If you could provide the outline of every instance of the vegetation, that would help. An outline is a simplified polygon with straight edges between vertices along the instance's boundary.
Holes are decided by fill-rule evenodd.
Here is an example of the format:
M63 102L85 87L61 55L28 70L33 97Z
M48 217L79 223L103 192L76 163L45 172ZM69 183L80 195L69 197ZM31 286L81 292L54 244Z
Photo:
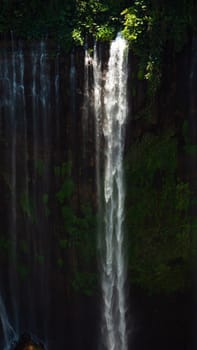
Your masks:
M171 48L174 53L180 51L187 42L191 31L197 31L196 19L197 13L197 6L194 0L159 1L151 0L136 0L132 1L126 0L51 0L48 2L40 0L21 1L13 0L2 0L0 6L0 33L12 31L18 36L29 40L42 38L47 36L53 39L60 44L63 49L70 50L73 45L80 46L84 45L85 41L92 38L102 41L110 41L120 29L129 42L132 49L139 59L139 67L138 78L145 79L149 82L149 94L154 96L161 81L164 56L164 52L167 46Z
M58 224L59 230L58 237L59 253L57 261L57 264L60 269L65 269L67 260L70 253L77 254L77 259L73 270L72 283L71 287L77 292L80 292L86 295L90 295L95 291L97 278L95 263L96 251L96 219L95 214L88 203L83 204L77 211L72 203L72 199L75 193L75 186L72 177L72 168L71 163L63 163L61 166L55 167L55 175L58 177L60 185L55 195L58 211L60 214L60 221Z
M25 191L24 190L21 194L20 201L20 205L24 215L28 217L33 223L35 220L34 206L29 196L29 195L30 194Z
M40 0L31 0L27 2L25 0L17 1L2 0L0 7L0 32L4 32L12 30L18 35L27 39L37 39L47 35L59 41L63 48L69 50L74 43L77 45L83 45L86 37L89 36L94 36L101 40L107 40L111 38L115 31L114 29L121 25L120 24L119 15L126 5L126 1L124 0L119 1L89 0L69 0L65 1L61 0L52 0L48 2Z
M169 293L188 288L190 279L191 236L191 219L189 215L189 208L191 197L189 186L187 182L180 180L178 173L178 162L177 141L172 132L168 131L158 136L148 135L144 136L142 140L133 145L127 160L127 211L126 216L128 232L129 248L129 266L132 283L136 284L142 288L147 290L151 293L160 292Z
M124 35L128 40L133 50L139 59L139 71L138 76L149 81L149 93L153 96L156 92L160 83L162 75L162 69L165 57L164 52L168 51L169 54L181 51L184 46L187 42L190 34L192 30L196 31L197 29L195 18L197 13L197 7L193 0L186 1L182 0L173 2L167 1L141 0L135 0L132 6L125 9L122 13L124 17L124 27L123 31Z

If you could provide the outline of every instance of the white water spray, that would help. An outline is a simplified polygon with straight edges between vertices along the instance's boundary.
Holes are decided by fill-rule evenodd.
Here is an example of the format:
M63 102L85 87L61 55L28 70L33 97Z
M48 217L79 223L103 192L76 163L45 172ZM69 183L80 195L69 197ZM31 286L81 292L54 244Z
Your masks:
M127 310L125 296L126 267L124 249L124 232L123 228L124 220L124 205L125 195L123 165L124 135L125 124L127 115L127 43L119 34L111 45L108 65L108 69L105 80L104 93L104 119L102 122L102 131L104 136L105 152L103 195L104 199L103 210L104 223L103 225L104 237L102 237L101 270L102 275L101 280L103 301L102 322L102 341L105 349L110 350L126 350L128 346L127 334L126 315ZM99 70L98 64L95 64L96 68L94 76L96 93L95 96L95 112L97 119L96 125L98 126L101 120L99 114L101 108L100 101L96 96L100 93L98 88ZM96 143L100 145L100 138ZM97 166L99 166L97 159Z

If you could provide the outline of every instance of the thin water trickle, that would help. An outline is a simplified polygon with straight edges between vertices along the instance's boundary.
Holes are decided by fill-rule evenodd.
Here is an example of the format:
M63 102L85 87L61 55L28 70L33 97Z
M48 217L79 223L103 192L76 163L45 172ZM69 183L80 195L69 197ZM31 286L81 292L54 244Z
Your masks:
M16 267L17 241L17 173L16 164L17 130L17 122L15 117L17 102L17 52L14 45L14 40L13 33L11 33L12 51L11 68L10 72L9 79L11 83L11 96L8 115L10 116L10 123L11 127L10 131L11 135L11 167L10 171L11 177L11 211L10 226L10 237L12 244L12 251L10 265L11 266L10 271L9 281L11 289L13 284L15 285L15 295L13 292L11 295L13 312L13 316L15 320L16 329L19 330L18 307L17 299L18 293L18 282L16 276ZM18 68L21 70L21 67Z
M91 94L90 90L91 86L90 82L91 72L91 58L88 52L88 51L87 47L85 50L84 61L84 94L83 98L82 117L82 124L83 154L83 161L85 168L87 165L87 157L88 149L89 131L90 110L91 108ZM88 176L87 175L85 169L84 171L84 177Z
M82 114L83 122L83 134L84 138L82 139L86 140L87 136L88 128L88 124L89 106L89 96L90 98L89 91L89 66L88 61L89 63L89 56L87 48L85 51L84 62L84 92L83 111L83 116Z
M100 175L100 154L101 142L100 137L101 129L102 101L102 84L101 86L102 79L101 62L98 57L97 52L97 47L95 42L94 48L93 67L94 89L94 103L95 125L95 143L96 153L95 151L96 157L96 183L97 191L98 203L99 207L98 210L100 214L101 208L100 209L101 204L101 195L100 190L101 192Z
M34 163L36 162L38 151L38 142L37 137L38 139L37 131L37 127L38 123L37 119L38 111L38 96L36 79L37 77L38 54L38 50L33 48L31 52L31 56L32 76L32 83L31 87L32 99L32 110L33 130L33 153ZM34 168L34 184L35 182L36 174L35 167ZM34 196L36 194L35 190L34 192ZM34 203L35 205L35 201L34 199Z
M50 252L47 244L48 240L48 223L47 215L44 211L43 198L48 197L50 182L50 157L51 134L50 115L51 111L50 94L51 79L49 66L46 54L46 44L42 42L33 46L31 50L30 60L25 54L25 49L22 43L15 41L12 35L12 46L9 52L6 48L0 60L0 80L3 93L3 98L0 103L1 111L1 117L4 118L5 150L4 169L7 186L7 217L5 218L8 234L6 241L9 245L9 254L7 258L7 264L2 274L1 285L5 282L4 286L5 302L8 306L7 314L18 335L24 327L35 332L39 332L47 337L47 324L49 312L47 307L49 303L49 259ZM57 67L56 76L53 82L55 88L56 98L59 93L59 67ZM10 329L3 307L1 305L0 310L1 323ZM43 316L42 324L38 326L40 317L38 309ZM29 85L25 83L30 75ZM38 266L38 259L42 262ZM2 340L0 338L0 346L2 346ZM39 291L35 286L39 285ZM29 69L25 68L29 65ZM43 301L40 303L41 297Z
M55 62L55 115L58 116L59 116L60 112L60 70L59 51L56 55ZM59 150L60 146L60 120L57 116L56 121L56 142Z
M3 334L4 342L3 346L3 350L10 350L10 346L12 343L12 342L16 340L17 336L15 331L11 325L9 321L6 309L2 298L0 294L0 318Z
M103 187L103 213L104 221L103 225L104 237L102 235L101 254L101 282L103 302L102 317L102 340L104 348L108 350L126 350L128 345L126 314L127 310L125 293L126 273L126 266L124 244L124 212L125 190L124 181L123 158L125 126L127 114L127 43L119 34L116 39L111 43L107 74L105 78L104 92L104 105L101 112L101 73L98 59L95 50L94 65L95 108L96 124L96 134L97 184L99 196ZM99 149L102 135L99 126L102 119L102 131L104 138L104 155L105 159L104 170L103 185L101 184ZM100 196L99 203L102 200ZM103 113L104 117L100 117ZM99 231L99 235L103 234Z
M71 98L71 110L73 118L77 117L76 116L76 75L75 58L73 51L71 54L70 72L70 80Z
M43 146L46 150L48 146L49 147L50 134L50 130L49 119L48 118L51 105L50 104L50 77L49 73L50 73L48 70L49 68L47 60L47 51L46 42L42 41L40 45L40 95L39 95L41 103L41 114L42 118L41 120L43 124Z

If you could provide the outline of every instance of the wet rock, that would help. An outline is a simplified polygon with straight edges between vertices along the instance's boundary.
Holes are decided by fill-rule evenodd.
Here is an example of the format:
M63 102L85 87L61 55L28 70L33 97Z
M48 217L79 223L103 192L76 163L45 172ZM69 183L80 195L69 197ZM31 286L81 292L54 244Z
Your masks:
M14 350L46 350L43 344L39 342L34 341L34 340L30 334L26 333L23 333L20 338L14 345L15 346L11 348Z

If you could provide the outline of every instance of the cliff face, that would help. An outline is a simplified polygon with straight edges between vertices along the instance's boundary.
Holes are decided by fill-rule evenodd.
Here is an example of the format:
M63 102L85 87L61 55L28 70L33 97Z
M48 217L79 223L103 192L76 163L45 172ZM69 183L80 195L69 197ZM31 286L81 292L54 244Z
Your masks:
M93 103L93 80L91 58L85 66L85 54L83 50L76 50L66 56L50 41L29 43L13 40L1 40L0 73L0 188L1 194L0 273L1 287L0 292L6 306L9 319L17 331L29 331L46 341L49 349L61 347L75 349L96 349L98 331L100 290L96 254L96 208L95 157L95 127ZM128 279L130 290L131 318L141 327L141 331L135 330L131 338L137 349L145 348L148 341L151 348L162 347L159 341L169 333L168 348L190 349L187 326L183 337L179 337L180 329L191 319L188 292L191 288L191 269L190 265L191 247L190 231L194 226L195 206L190 207L191 197L195 199L196 187L196 100L196 88L195 39L178 55L167 52L161 88L152 101L147 95L147 83L137 79L137 60L130 54L128 92L129 110L126 135L125 161L127 190L126 217L129 268ZM106 67L109 49L103 45L100 49L103 72ZM176 293L183 295L178 301L173 298ZM153 319L153 329L148 328L149 320ZM181 312L183 301L189 306ZM146 295L161 295L156 299ZM174 318L172 310L179 316ZM180 328L176 323L181 319ZM160 335L155 338L155 331Z
M162 70L162 78L160 88L152 100L147 96L147 86L142 82L136 82L135 90L131 98L131 116L127 144L131 142L126 157L128 198L127 196L126 216L129 240L129 263L131 283L149 291L149 297L143 298L138 290L136 318L143 329L141 338L136 336L137 347L142 348L146 342L152 348L171 348L175 347L191 349L195 346L193 342L195 336L191 334L195 328L195 312L191 312L195 304L195 286L196 255L195 251L196 181L196 86L197 82L196 75L197 66L194 62L196 41L195 36L180 53L176 54L172 49L167 49ZM186 330L181 335L177 328ZM131 294L136 289L131 287ZM181 308L184 302L186 308ZM132 238L130 232L134 232Z
M79 51L65 56L50 42L27 43L15 40L11 41L7 40L1 41L0 79L1 99L0 117L1 121L1 226L1 293L6 306L9 319L17 331L27 330L48 341L50 349L57 346L64 347L71 339L73 343L87 345L88 339L83 331L87 315L92 312L90 296L85 308L83 298L91 295L96 288L96 249L95 204L96 206L94 163L94 123L91 99L87 102L84 96L85 78L89 80L85 94L91 94L92 84L91 66L84 71L84 51ZM80 329L80 336L74 339L75 327ZM66 330L67 336L63 336Z

